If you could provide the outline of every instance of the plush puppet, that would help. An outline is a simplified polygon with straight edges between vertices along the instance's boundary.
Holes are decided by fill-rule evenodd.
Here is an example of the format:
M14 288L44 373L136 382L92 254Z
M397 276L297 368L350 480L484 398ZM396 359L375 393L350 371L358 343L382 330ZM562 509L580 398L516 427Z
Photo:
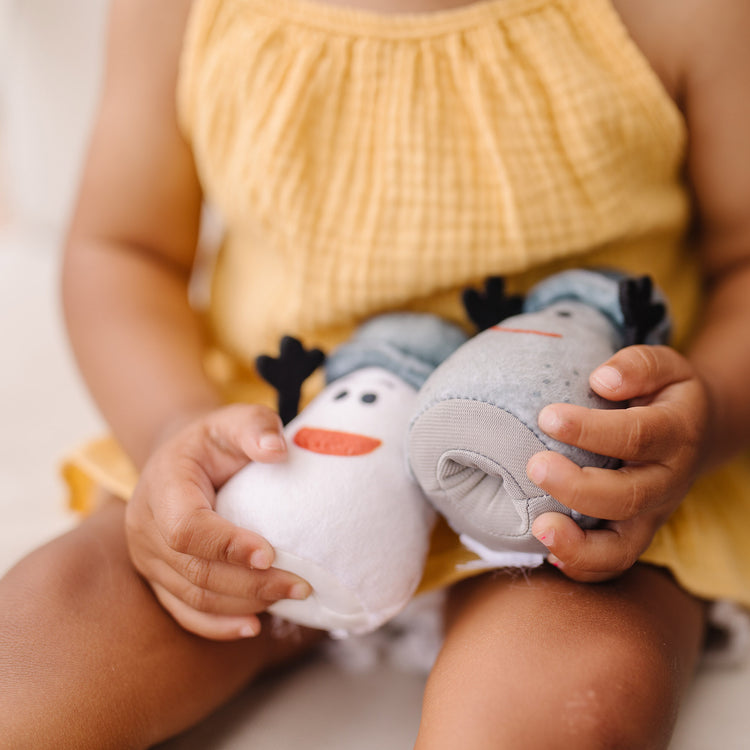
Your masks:
M270 541L276 552L274 566L295 573L309 582L314 591L306 601L282 600L270 607L271 612L293 622L331 631L334 635L359 634L372 631L399 612L410 600L420 580L436 513L408 472L405 443L409 419L414 411L418 389L436 365L466 340L466 335L458 328L430 315L398 314L376 317L362 326L350 341L332 353L326 364L327 386L285 429L289 459L279 464L250 463L218 491L216 511L236 524L251 529ZM258 369L279 391L279 409L286 421L296 413L302 379L323 359L318 351L306 352L296 340L286 338L279 359L259 358Z
M371 632L399 612L410 599L420 581L436 508L487 566L540 564L547 550L529 532L535 517L551 509L572 516L584 527L598 522L574 513L531 483L524 467L532 454L547 449L559 451L581 465L615 467L616 461L552 440L537 428L537 415L545 404L563 401L604 409L620 406L597 397L588 386L588 374L621 347L634 343L661 343L668 337L665 308L649 280L591 271L572 271L553 276L534 287L524 300L504 295L501 281L489 280L486 294L466 293L466 309L482 332L469 340L461 330L431 315L397 314L380 316L364 324L326 363L327 388L296 418L301 383L324 359L320 351L307 352L295 339L284 339L279 358L259 357L258 371L277 388L289 453L288 461L278 464L250 463L218 491L217 511L235 523L260 533L276 548L275 566L298 574L312 584L313 594L305 601L281 600L269 611L291 621L345 635Z
M553 440L537 427L538 412L548 403L565 402L600 409L616 408L623 405L602 399L589 388L587 376L617 350L633 343L665 343L669 331L664 304L647 277L635 279L607 272L576 270L553 275L530 290L520 314L500 319L520 306L520 300L503 296L501 284L493 280L485 297L471 292L465 302L482 330L440 364L421 388L410 427L408 445L410 467L420 486L469 549L492 566L541 564L547 549L530 534L533 520L546 511L566 513L587 528L598 522L575 513L533 484L525 473L529 457L542 450L556 450L582 466L616 468L614 460Z

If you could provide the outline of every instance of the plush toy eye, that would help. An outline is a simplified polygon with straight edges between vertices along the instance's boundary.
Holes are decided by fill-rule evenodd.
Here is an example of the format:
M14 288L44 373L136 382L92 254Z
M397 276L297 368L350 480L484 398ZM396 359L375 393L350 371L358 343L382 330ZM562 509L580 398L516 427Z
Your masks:
M348 391L346 390L342 390L344 391L341 391L335 395L334 400L341 400L348 396Z
M367 393L361 396L361 400L363 403L370 404L375 403L377 399L377 395L373 393Z

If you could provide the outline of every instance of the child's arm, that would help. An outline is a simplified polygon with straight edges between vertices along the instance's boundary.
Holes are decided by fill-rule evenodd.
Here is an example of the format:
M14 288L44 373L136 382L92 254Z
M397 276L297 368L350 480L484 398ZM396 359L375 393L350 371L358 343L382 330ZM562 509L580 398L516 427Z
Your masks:
M699 329L686 358L667 348L632 347L621 351L591 376L592 389L612 400L636 399L631 409L597 412L560 404L544 409L539 423L552 437L625 460L621 470L581 469L555 453L538 454L529 463L530 478L567 505L587 515L613 520L605 529L584 532L565 517L546 515L536 520L534 533L545 542L565 573L578 580L602 580L629 568L646 548L658 528L678 506L694 478L746 446L750 435L750 170L750 46L750 5L734 0L696 0L690 3L670 2L672 28L680 34L679 43L666 41L670 30L664 29L664 45L678 49L679 96L689 127L688 173L695 199L699 241L706 274L708 297ZM614 388L604 381L603 375L613 379Z
M71 340L83 374L110 427L143 474L128 510L128 537L134 563L149 581L164 605L186 627L208 637L225 638L258 631L256 613L287 593L298 578L276 571L257 572L250 567L269 567L274 553L266 541L221 519L212 511L213 488L249 459L282 460L284 448L279 446L280 424L275 414L255 406L215 412L221 401L202 368L203 333L188 304L187 285L197 239L201 194L192 156L177 127L175 105L177 65L189 0L115 0L112 9L109 52L104 92L66 250L63 277L64 306ZM260 441L268 435L277 447L267 450Z

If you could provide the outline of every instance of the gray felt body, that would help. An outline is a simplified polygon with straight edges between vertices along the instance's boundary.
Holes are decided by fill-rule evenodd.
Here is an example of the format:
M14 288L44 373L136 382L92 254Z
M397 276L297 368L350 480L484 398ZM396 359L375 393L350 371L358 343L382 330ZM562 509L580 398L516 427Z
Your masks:
M449 357L430 376L420 391L409 437L409 461L412 472L425 493L457 532L465 534L493 551L545 552L544 548L531 534L531 524L539 514L552 510L568 514L585 526L594 522L575 513L535 486L526 475L526 465L531 455L544 450L556 450L582 466L616 467L616 460L555 441L537 427L538 412L548 403L563 402L604 409L620 406L597 396L588 386L589 373L622 346L619 329L607 315L581 301L566 299L554 303L543 310L514 316L472 338Z

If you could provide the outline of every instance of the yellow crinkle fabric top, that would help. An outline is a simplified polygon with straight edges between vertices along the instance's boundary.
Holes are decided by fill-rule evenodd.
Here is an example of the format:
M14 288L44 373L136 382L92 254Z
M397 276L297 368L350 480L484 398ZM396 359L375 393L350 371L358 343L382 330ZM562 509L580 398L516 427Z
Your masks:
M652 275L670 300L678 346L686 340L699 305L697 261L684 242L689 203L680 175L687 137L682 116L631 39L608 0L490 0L432 14L383 15L300 0L195 0L185 40L177 95L181 126L190 142L208 201L221 217L227 232L214 269L208 319L215 343L206 363L231 399L268 400L270 395L251 371L257 354L276 351L281 334L293 334L327 350L346 338L357 323L382 311L400 309L432 311L465 324L459 291L492 275L504 275L512 288L521 289L563 267L601 265ZM745 463L735 462L717 475L703 479L668 525L659 533L645 559L670 567L686 588L706 597L730 597L750 605L750 554L739 534L750 525L749 474ZM113 458L113 488L125 495L135 479L111 441L81 451L65 470L78 487L101 480ZM450 535L442 536L428 566L425 586L442 585L467 573L459 564L472 558Z

